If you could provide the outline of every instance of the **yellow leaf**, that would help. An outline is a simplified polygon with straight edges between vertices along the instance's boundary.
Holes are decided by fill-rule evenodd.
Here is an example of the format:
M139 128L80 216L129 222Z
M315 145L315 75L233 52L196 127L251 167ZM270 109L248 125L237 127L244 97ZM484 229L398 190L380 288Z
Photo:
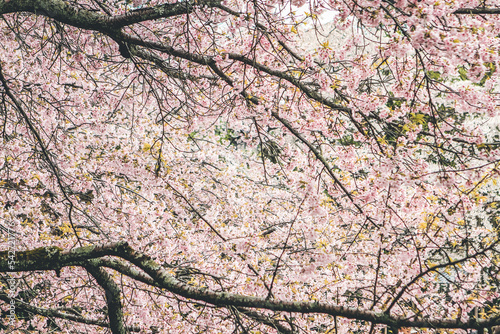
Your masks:
M380 137L376 140L383 145L387 145L388 144L385 138L386 137Z
M423 114L416 114L412 113L411 116L411 118L414 123L421 124L425 124L425 115Z

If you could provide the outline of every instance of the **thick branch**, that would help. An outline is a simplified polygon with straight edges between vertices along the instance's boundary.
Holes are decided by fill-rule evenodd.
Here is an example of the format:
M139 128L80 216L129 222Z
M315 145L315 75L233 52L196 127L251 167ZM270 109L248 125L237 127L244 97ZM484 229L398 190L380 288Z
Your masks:
M16 271L55 270L65 266L74 265L88 266L88 260L109 255L119 257L132 263L141 269L153 279L160 287L180 296L223 307L229 306L268 309L268 310L303 313L315 313L326 314L360 320L397 327L442 328L485 328L500 324L500 319L493 318L485 319L462 321L458 319L434 319L430 318L410 319L357 308L351 308L327 303L303 301L269 300L265 298L228 293L199 288L180 281L171 275L160 265L144 254L137 252L124 242L96 246L86 246L67 251L62 251L56 248L38 249L33 251L17 252L18 259L30 259L28 266L20 262L16 267ZM0 272L10 272L8 265L8 252L0 252ZM38 254L40 262L33 262L32 253ZM53 253L50 259L43 257ZM58 260L54 260L54 255ZM106 289L110 290L109 285Z
M126 243L111 243L102 245L80 247L64 251L60 248L56 247L42 247L30 250L16 252L14 271L58 270L63 267L74 265L81 265L84 261L124 251L123 247L127 245ZM13 271L9 266L8 251L0 251L0 272L6 272Z
M476 14L480 15L487 14L500 14L500 8L484 8L478 7L480 8L463 8L455 11L454 14Z
M199 6L216 7L220 6L221 0L199 0L197 1L185 1L173 3L168 3L151 7L143 8L134 10L122 15L115 16L108 19L109 24L115 27L122 27L136 23L163 18L165 18L187 14L193 11L196 5Z
M134 10L122 15L109 16L99 12L80 8L67 1L61 0L15 0L5 1L0 1L0 14L5 14L19 12L28 12L52 18L62 23L65 23L80 28L99 31L109 35L110 32L125 26L136 23L187 14L193 11L196 6L201 6L216 7L220 5L221 0L200 0L180 2L172 4L164 4L146 8Z
M150 276L139 270L134 266L129 263L119 259L108 257L104 257L98 259L92 260L92 263L98 266L105 267L112 269L118 272L135 280L146 284L151 286L160 287Z
M155 287L161 287L151 277L123 260L112 258L106 258L95 259L91 261L96 265L113 269L120 273L133 279ZM281 333L286 334L291 334L295 333L294 331L281 324L280 321L270 318L252 310L240 307L236 309L241 313L254 320L276 329Z
M94 277L97 282L105 291L105 295L108 307L108 315L111 331L115 334L126 334L127 330L124 324L123 314L123 310L120 298L120 289L105 270L90 263L85 266L86 270Z
M67 1L59 0L15 0L5 1L0 1L0 14L5 14L21 12L28 12L52 18L60 22L72 25L73 26L85 29L101 31L109 26L105 23L108 21L109 17L101 13L80 8L79 8Z

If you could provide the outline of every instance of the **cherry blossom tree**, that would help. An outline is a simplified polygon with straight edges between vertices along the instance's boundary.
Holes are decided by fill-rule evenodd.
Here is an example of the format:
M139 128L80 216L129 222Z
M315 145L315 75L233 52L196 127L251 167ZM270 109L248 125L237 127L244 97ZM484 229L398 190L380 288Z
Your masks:
M173 2L158 0L0 0L0 100L0 284L1 332L130 333L492 333L500 323L499 236L500 110L499 106L500 8L495 0L333 0L297 1L188 0Z

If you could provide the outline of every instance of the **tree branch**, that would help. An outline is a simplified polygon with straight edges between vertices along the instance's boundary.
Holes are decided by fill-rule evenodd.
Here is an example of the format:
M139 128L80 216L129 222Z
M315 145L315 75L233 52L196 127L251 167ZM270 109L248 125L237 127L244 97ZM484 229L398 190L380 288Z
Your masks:
M105 295L108 307L108 317L111 331L115 334L126 334L127 330L124 324L122 304L120 297L120 289L105 270L90 262L83 267L94 277L97 282L105 291Z
M18 264L15 271L55 270L62 267L78 265L88 268L89 264L88 260L105 256L116 256L128 261L141 269L152 278L156 285L182 297L205 302L214 305L224 307L233 306L238 307L257 308L278 311L302 313L306 314L313 313L325 314L366 321L378 324L383 324L394 327L445 328L475 329L500 325L500 319L493 317L486 319L470 319L464 322L459 319L425 318L410 319L381 312L341 306L322 302L271 300L260 297L221 292L196 287L185 283L172 276L160 265L145 254L137 252L125 242L120 242L95 246L86 246L64 251L51 247L40 248L17 253L17 259L27 259L29 265ZM114 289L118 287L105 279L110 276L104 272L105 276L94 272L99 279L99 284L112 292L111 298L117 298ZM7 272L11 271L8 266L8 252L0 252L0 272ZM440 265L440 267L456 264L454 262ZM34 261L33 254L37 254L38 261Z
M194 10L195 6L199 6L216 7L220 6L221 0L199 0L195 1L185 1L173 3L168 3L151 7L144 8L133 10L123 15L117 15L108 19L108 23L115 28L122 27L141 22L182 15L190 13Z
M16 308L27 311L31 313L39 315L45 317L49 317L62 319L80 323L84 324L93 325L101 327L109 328L111 326L109 324L103 321L85 318L85 317L73 314L67 313L67 310L53 309L38 307L33 306L20 300L15 299L15 304ZM0 293L0 300L4 301L5 303L9 304L11 300L8 295ZM133 332L140 332L142 329L138 327L127 327L127 330Z
M494 248L500 241L498 239L486 248L481 251L476 253L469 256L466 256L457 260L433 266L422 272L416 276L408 283L402 288L390 304L385 312L389 314L390 310L391 310L406 291L407 289L421 278L429 273L438 271L439 269L457 265L473 258L476 258L482 255L485 255L486 252L494 249Z
M98 12L76 7L67 1L61 0L11 0L9 1L0 1L0 15L18 12L28 12L52 18L62 23L65 23L80 28L99 31L107 34L111 31L115 31L119 28L141 22L182 15L192 12L196 6L216 7L220 5L221 0L194 0L170 4L170 3L134 10L122 15L110 16Z
M326 169L329 175L340 188L353 204L360 213L364 214L362 208L355 202L353 197L351 194L339 180L333 172L333 170L329 164L319 151L306 139L297 131L284 119L279 116L276 112L272 112L271 115L284 125L288 130L308 147L313 153L316 157L323 165ZM370 217L366 216L369 221L375 226L377 226L376 222Z
M478 7L480 8L463 8L455 11L454 14L475 14L479 15L488 14L500 14L500 8L484 8Z

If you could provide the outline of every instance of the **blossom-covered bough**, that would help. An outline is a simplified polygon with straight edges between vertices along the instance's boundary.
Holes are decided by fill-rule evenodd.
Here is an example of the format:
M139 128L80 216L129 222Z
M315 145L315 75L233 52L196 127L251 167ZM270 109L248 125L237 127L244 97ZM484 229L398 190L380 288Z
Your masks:
M0 0L1 23L0 82L0 285L1 331L18 332L268 333L321 333L440 332L493 331L500 323L498 250L500 126L498 72L500 53L500 7L493 1L362 0L358 1L226 1L20 0Z

